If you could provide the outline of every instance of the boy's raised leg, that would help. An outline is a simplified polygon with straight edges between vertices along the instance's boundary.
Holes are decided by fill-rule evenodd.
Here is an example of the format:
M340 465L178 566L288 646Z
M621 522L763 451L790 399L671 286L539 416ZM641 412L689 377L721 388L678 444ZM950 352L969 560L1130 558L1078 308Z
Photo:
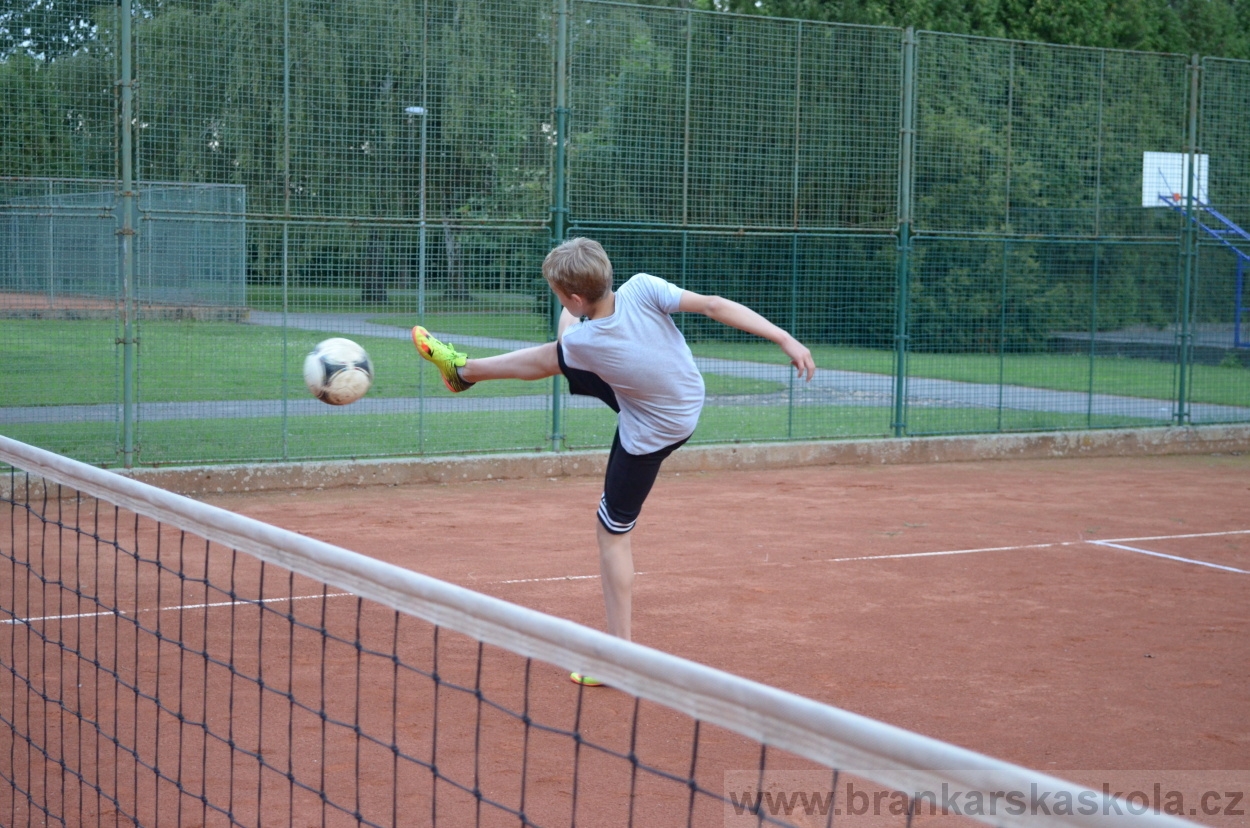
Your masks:
M412 328L413 342L421 356L435 365L448 389L455 393L466 390L479 381L497 379L538 380L560 373L555 343L549 343L490 357L470 359L452 345L439 341L422 326Z
M558 374L560 370L554 342L544 344L489 357L469 359L460 370L460 375L466 380L472 382L499 379L538 380Z

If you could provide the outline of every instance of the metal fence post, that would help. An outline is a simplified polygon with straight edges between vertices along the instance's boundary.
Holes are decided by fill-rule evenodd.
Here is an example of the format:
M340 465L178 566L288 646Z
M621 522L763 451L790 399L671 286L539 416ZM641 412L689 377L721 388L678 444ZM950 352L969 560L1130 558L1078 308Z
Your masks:
M902 45L902 58L897 246L898 251L895 329L894 404L892 427L894 436L901 437L906 433L905 411L907 370L906 365L908 330L907 308L909 300L909 281L911 241L914 142L915 138L914 118L916 94L915 81L915 61L916 41L913 28L909 27L905 30Z
M553 246L563 241L566 233L567 209L565 186L565 145L567 141L568 115L567 88L568 53L568 0L557 0L555 11L556 36L555 71L555 141L552 176L551 238ZM560 375L552 376L552 416L550 442L553 451L560 451L564 437L562 419ZM561 305L552 293L551 303L552 336L558 332Z
M1179 321L1177 401L1174 420L1176 425L1186 425L1190 419L1189 401L1191 380L1189 373L1192 351L1192 320L1191 299L1197 250L1196 227L1198 218L1196 214L1197 197L1196 192L1197 180L1196 171L1198 151L1198 97L1200 86L1201 63L1198 54L1191 56L1187 144L1188 168L1186 172L1186 218L1183 239L1183 262Z
M121 0L119 7L119 116L118 120L120 199L118 206L118 251L121 285L121 309L122 335L118 342L123 347L122 451L124 468L133 468L135 448L136 392L136 353L138 342L135 324L137 308L135 293L135 235L134 128L132 16L130 0Z
M787 326L792 335L800 336L798 329L799 233L801 225L800 214L800 175L802 140L803 24L800 20L796 25L795 50L794 110L791 185L791 210L792 230L790 250L790 303ZM787 415L786 438L794 439L795 394L798 377L791 371L787 388Z
M1094 237L1090 292L1089 335L1089 346L1087 356L1088 376L1085 419L1086 427L1092 429L1094 422L1094 397L1096 386L1097 348L1097 338L1099 318L1099 296L1100 284L1102 215L1101 204L1102 187L1104 115L1104 99L1106 92L1106 52L1101 52L1099 62L1096 168L1097 172L1094 197Z
M281 456L285 462L289 457L289 439L290 435L289 412L290 391L289 386L290 359L289 340L289 291L290 257L291 193L291 62L290 27L290 0L283 1L283 143L282 147L283 179L283 209L281 253L281 296L283 369L282 382Z

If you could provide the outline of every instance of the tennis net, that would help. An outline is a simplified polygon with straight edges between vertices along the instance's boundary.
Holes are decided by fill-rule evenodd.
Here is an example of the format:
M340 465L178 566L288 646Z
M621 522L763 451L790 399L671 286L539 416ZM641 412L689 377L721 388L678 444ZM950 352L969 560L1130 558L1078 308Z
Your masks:
M988 798L973 820L1000 825L1190 825L1155 812L1127 813L1106 795L628 642L0 437L0 504L0 690L0 823L7 825L370 825L641 825L904 825L969 820L966 806L952 813L932 792L955 790ZM1039 790L1097 806L1068 814L1040 813L1008 795ZM571 669L603 678L611 690L588 690L566 681Z

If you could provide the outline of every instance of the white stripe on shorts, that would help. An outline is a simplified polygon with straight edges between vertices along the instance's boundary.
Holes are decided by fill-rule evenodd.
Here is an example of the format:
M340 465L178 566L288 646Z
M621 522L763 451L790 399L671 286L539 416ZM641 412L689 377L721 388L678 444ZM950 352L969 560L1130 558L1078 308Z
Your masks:
M633 530L637 520L627 523L620 523L612 520L607 511L606 496L602 494L597 514L601 521L610 532L618 534L623 534Z

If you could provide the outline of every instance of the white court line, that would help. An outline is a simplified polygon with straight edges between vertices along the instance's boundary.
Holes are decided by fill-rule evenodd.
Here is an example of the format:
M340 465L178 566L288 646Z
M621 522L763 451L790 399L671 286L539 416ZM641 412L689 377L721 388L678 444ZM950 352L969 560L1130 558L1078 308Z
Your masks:
M143 608L138 613L177 611L239 605L252 605L286 601L306 600L323 597L327 598L346 597L352 593L335 593L322 595L286 596L255 600L242 600ZM101 612L46 616L29 618L16 618L0 620L0 625L21 624L31 624L37 622L112 615L125 617L129 614L121 610L109 610Z
M806 563L832 563L958 555L986 552L1052 548L1076 545L1085 541L1071 541L1011 546L937 551L868 556L847 557L811 560ZM599 574L585 575L559 576L483 582L486 584L505 585L531 583L544 583L564 581L599 579ZM766 566L795 566L796 562L745 561L741 563L681 570L679 572L704 571L723 568L736 568L747 565ZM674 574L678 571L665 571L661 573L649 572L635 572L636 576L656 574Z
M897 553L899 554L821 559L817 563L901 559L925 557L959 555L985 552L1006 551L1016 551L1030 549L1039 549L1072 546L1084 541L1071 541L1011 546L978 548L911 553Z
M596 575L576 575L536 578L516 579L488 582L486 583L503 584L516 584L582 580L593 579L597 579L601 576ZM639 571L636 575L648 574Z
M1105 546L1114 546L1121 542L1213 537L1242 534L1250 534L1250 530L1232 530L1221 532L1180 534L1137 538L1126 538L1106 540L1088 540L991 547L882 555L832 558L814 560L809 563L835 563L961 555L986 552L1016 551L1068 547L1087 543ZM600 575L594 574L515 579L483 582L483 586L489 584L505 585L598 579ZM1123 549L1238 572L1247 571L1128 547L1118 546ZM770 566L786 565L793 566L794 562L747 561L742 563L717 567L706 567L688 571L702 571L710 569L736 567L745 565ZM636 572L637 576L655 574L646 572Z
M1221 570L1250 575L1250 571L1223 565L1137 548L1109 541L1089 541L1090 544L1119 549L1180 562L1204 566ZM1211 533L1214 534L1239 534L1239 532L1231 532L1229 533ZM1187 537L1185 536L1172 536L1176 537Z
M961 555L988 552L1013 551L1067 547L1085 543L1119 549L1249 575L1250 571L1126 546L1122 542L1213 537L1242 534L1250 534L1250 530L1231 530L1222 532L1183 534L1109 540L1088 540L991 547L882 555L817 559L810 563L836 563ZM235 605L247 605L292 600L305 600L323 597L321 594L263 599L259 601L227 601L144 609L142 612L187 610ZM517 579L483 582L489 584L507 585L600 579L598 574ZM126 615L121 610L113 610L105 612L0 620L0 625L112 615ZM760 566L795 565L794 562L747 561L723 567L707 567L696 570L735 567L752 564ZM352 593L325 594L325 598L348 597ZM652 572L636 572L637 576L657 574Z
M1244 530L1231 530L1219 532L1197 533L1169 535L1145 537L1138 537L1107 539L1098 542L1107 543L1125 543L1145 541L1179 539L1200 538L1244 534L1250 534L1250 529Z
M94 617L109 615L125 615L121 611L114 610L100 612L63 615L58 615L29 618L17 618L0 620L0 624L6 624L31 623L48 620L64 620L77 618Z

